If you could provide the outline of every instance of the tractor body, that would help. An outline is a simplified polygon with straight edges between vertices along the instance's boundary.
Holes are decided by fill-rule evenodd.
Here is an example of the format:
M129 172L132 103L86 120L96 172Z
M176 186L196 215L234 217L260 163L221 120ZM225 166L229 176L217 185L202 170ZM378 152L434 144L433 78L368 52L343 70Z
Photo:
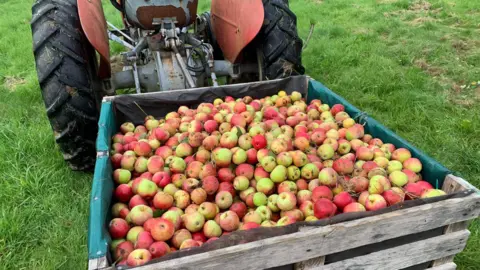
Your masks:
M243 50L257 35L263 23L263 5L261 0L222 0L212 1L212 12L197 16L198 0L123 0L113 3L123 16L124 29L115 32L108 30L100 0L77 0L81 25L86 36L100 56L98 75L106 81L105 86L106 94L113 94L116 89L134 88L137 93L200 87L208 85L218 85L217 77L227 77L231 82L247 76L252 80L261 80L262 68L261 61L253 48L248 58L240 57ZM109 39L120 42L129 50L122 54L123 71L111 73L109 53ZM214 47L222 52L215 52Z

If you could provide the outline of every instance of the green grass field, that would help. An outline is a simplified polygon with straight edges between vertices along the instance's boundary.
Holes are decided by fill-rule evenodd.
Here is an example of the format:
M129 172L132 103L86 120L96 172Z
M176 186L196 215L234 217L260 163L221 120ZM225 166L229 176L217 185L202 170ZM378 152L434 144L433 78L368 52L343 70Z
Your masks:
M307 38L310 21L316 21L315 32L303 55L303 62L309 75L320 81L424 151L478 187L480 183L480 87L474 87L470 83L480 81L480 1L466 0L442 0L419 1L397 0L290 0L291 6L298 17L300 37ZM0 4L1 15L0 21L0 139L0 269L85 269L87 261L87 234L88 206L92 175L70 171L54 143L37 80L31 46L30 21L32 0L2 0ZM469 226L472 233L466 249L454 259L460 269L478 269L480 264L480 223L476 221ZM117 24L121 21L112 7L106 9L109 18ZM201 1L201 8L206 9L208 1Z

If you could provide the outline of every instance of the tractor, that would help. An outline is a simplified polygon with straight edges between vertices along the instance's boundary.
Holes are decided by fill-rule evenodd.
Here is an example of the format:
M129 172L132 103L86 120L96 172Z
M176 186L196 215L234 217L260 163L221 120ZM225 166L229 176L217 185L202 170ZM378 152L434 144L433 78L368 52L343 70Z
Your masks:
M65 160L73 170L92 170L96 158L95 145L101 100L105 96L131 91L137 93L174 90L218 85L220 81L226 84L270 80L305 73L301 61L302 42L297 33L296 16L289 8L288 0L211 0L211 11L197 16L198 0L110 0L111 4L119 11L124 25L119 28L106 21L101 0L36 0L33 6L31 26L33 41L33 49L39 83L49 119L56 142L59 146ZM126 49L119 57L121 64L111 62L109 41L121 43Z

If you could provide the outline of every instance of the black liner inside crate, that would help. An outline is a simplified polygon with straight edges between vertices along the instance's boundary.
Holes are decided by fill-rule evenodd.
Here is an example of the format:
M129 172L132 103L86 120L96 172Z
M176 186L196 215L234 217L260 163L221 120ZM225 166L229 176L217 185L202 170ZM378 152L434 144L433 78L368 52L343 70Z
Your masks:
M285 90L288 94L296 90L306 97L308 86L308 78L305 76L296 76L284 79L260 82L241 84L228 85L219 87L211 87L152 93L115 96L113 103L115 108L117 126L126 121L132 122L136 125L143 124L146 114L156 117L164 117L168 112L176 111L181 106L186 106L190 108L195 108L201 103L208 102L212 102L217 98L223 98L226 96L231 96L235 98L241 98L247 96L254 98L261 98L277 94L281 90Z

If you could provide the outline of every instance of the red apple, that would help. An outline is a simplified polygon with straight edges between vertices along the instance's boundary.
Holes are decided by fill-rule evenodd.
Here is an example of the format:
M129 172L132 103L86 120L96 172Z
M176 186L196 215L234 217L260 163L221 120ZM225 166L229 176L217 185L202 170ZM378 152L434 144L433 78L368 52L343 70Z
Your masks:
M219 224L222 229L228 232L234 231L234 230L238 229L240 221L238 215L234 212L229 210L220 215L220 217Z
M114 239L124 238L127 234L130 228L128 224L124 219L119 218L115 218L111 220L109 224L109 228L110 236Z
M133 193L131 187L127 184L120 184L115 190L115 196L119 202L127 202L133 197Z
M365 207L361 204L357 202L352 202L344 207L343 210L344 213L355 212L362 212L366 211Z
M166 243L162 241L158 241L151 244L148 249L152 256L152 258L159 258L165 255L166 254L170 253L170 248L167 243Z
M239 230L248 230L260 227L261 226L257 223L253 222L245 222L247 223L243 223L239 228Z
M239 218L240 219L242 219L244 217L247 212L247 207L244 202L235 202L230 206L229 210L230 210L236 213Z
M318 186L313 189L311 199L312 197L312 201L315 202L321 198L325 198L329 200L333 200L333 194L329 187L325 186Z
M134 246L132 242L128 241L125 241L121 243L116 247L114 257L116 259L126 260L127 259L129 254L134 250Z
M404 201L405 194L402 189L397 187L393 187L392 189L384 191L382 194L386 201L389 206L392 205L399 203Z
M135 248L138 249L148 249L150 246L154 241L150 233L151 232L143 231L138 234L136 243L135 244Z
M202 181L202 188L206 191L208 195L212 195L216 193L219 187L219 183L218 179L214 176L207 176L209 177L205 177Z
M314 204L314 208L313 206L314 212L314 216L319 219L331 217L336 213L337 209L336 205L331 201L327 199L323 198L319 198Z
M150 253L147 249L136 249L129 254L127 260L127 265L130 266L138 266L143 265L152 259L152 255Z
M264 135L259 134L252 137L252 144L254 148L255 149L257 150L262 149L266 147L267 143L266 139Z
M192 239L189 239L185 240L182 244L179 249L182 250L182 249L186 249L194 247L197 247L201 245L198 241Z
M157 241L165 241L169 240L173 236L175 228L174 224L169 220L164 218L158 218L155 223L152 227L151 230L151 234L153 238Z
M232 183L228 182L224 182L220 183L217 194L222 191L226 191L228 192L232 195L232 199L236 194L236 192Z
M173 246L178 249L185 240L192 239L192 236L190 232L186 229L181 229L177 231L176 231L173 236L171 241Z
M385 208L387 207L387 203L386 201L381 195L377 194L372 194L370 195L369 195L365 203L366 204L365 207L368 211L374 211Z
M342 210L343 212L343 208L354 201L354 200L351 195L347 192L345 191L343 191L339 193L333 198L333 202L341 212Z
M164 192L159 192L154 196L153 200L153 204L155 208L159 209L166 210L173 206L174 199L171 195Z

